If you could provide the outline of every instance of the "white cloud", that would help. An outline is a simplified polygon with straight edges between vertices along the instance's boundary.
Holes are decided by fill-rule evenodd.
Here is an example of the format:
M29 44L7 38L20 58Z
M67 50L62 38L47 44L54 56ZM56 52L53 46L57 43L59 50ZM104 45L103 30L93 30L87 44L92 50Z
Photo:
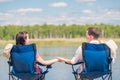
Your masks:
M105 9L99 12L94 13L84 16L86 15L80 16L80 20L82 21L79 21L85 24L88 23L92 24L91 23L95 24L93 23L106 23L115 24L119 24L120 20L120 11L110 10ZM87 13L88 12L90 11L83 11Z
M78 15L76 14L72 15L68 13L63 12L58 15L48 16L50 15L43 16L35 15L37 16L33 15L35 16L27 15L22 15L21 16L22 12L26 11L24 12L34 12L34 11L27 9L29 10L17 9L19 10L9 11L5 13L0 13L0 22L1 20L0 24L3 25L9 24L24 25L42 24L46 23L49 24L64 24L62 23L69 24L89 24L100 23L104 23L119 24L120 20L120 11L111 10L105 9L104 10L100 9L98 13L98 11L84 10L81 12L85 14L78 14ZM36 9L35 11L37 11ZM18 11L20 12L17 12Z
M94 2L98 0L96 0L75 0L78 2Z
M120 15L120 11L108 11L107 14L110 15Z
M13 15L9 13L0 13L0 18L6 18L13 17Z
M0 13L0 17L4 16L8 16L10 14L8 13Z
M83 10L82 13L89 14L93 13L92 12L91 10Z
M32 16L26 15L26 13L31 12L31 13L34 12L40 12L43 10L39 8L24 8L24 9L10 10L6 12L2 13L0 13L0 22L1 20L0 24L3 25L11 24L22 25L29 25L30 23L30 25L35 23L39 23L40 19L39 19L38 16ZM37 20L36 18L37 18L38 18Z
M67 7L69 5L67 3L63 2L57 2L50 5L52 7Z
M46 21L47 24L64 24L64 23L68 24L72 24L76 22L76 18L74 17L62 16L50 16L46 18L47 19L43 21ZM52 18L54 19L51 19Z
M109 17L107 19L115 20L119 20L120 22L120 11L116 11L110 10L112 11L109 11L103 16L107 17L105 16Z
M25 13L30 12L41 12L43 10L40 8L20 8L22 9L18 9L17 12L21 12Z
M86 4L89 6L93 6L95 4L91 3Z
M0 2L7 2L12 1L14 0L0 0Z
M21 8L19 9L6 11L10 14L19 15L26 15L28 13L41 12L44 10L40 8Z

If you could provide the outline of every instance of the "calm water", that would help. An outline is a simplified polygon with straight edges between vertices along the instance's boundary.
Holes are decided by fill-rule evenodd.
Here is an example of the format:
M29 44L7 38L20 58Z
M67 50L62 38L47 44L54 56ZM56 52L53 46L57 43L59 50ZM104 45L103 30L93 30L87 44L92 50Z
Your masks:
M62 57L71 59L74 54L75 50L76 52L77 47L51 47L47 48L38 48L38 51L41 57L45 60L47 60L55 58L59 56ZM52 69L50 69L48 74L46 76L46 80L74 80L74 75L73 77L71 66L69 65L64 64L66 63L60 63L58 62L52 65ZM0 58L0 80L8 80L8 68L7 59L2 56ZM118 52L117 54L117 58L115 62L112 67L113 71L113 80L120 80L120 46L118 50L117 52ZM0 49L0 54L2 54L2 49ZM100 80L99 78L98 80Z

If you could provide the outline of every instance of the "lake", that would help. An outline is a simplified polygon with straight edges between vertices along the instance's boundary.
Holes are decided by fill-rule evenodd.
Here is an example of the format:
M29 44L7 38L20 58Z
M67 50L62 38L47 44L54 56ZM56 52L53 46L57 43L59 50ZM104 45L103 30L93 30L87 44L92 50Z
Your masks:
M55 58L59 56L62 57L71 59L75 52L77 48L78 47L41 47L43 48L39 48L37 49L41 57L45 60L47 60ZM66 64L62 62L63 63L56 62L58 63L53 64L51 69L50 69L48 74L46 76L46 80L74 80L74 75L72 74L72 70L71 66ZM1 56L0 57L0 80L8 80L8 67L9 67L7 63L7 59L5 57ZM117 51L117 59L116 59L114 64L112 64L113 76L113 80L120 80L120 46L119 49ZM0 54L2 54L2 49L0 49ZM101 79L96 79L99 80Z

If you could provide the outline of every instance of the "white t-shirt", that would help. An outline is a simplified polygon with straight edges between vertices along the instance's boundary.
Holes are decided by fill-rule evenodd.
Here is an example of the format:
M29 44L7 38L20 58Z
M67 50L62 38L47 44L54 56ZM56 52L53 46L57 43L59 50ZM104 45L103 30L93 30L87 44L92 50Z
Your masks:
M77 50L76 51L75 55L74 56L71 60L72 64L74 64L78 62L83 61L82 52L82 46L79 46ZM88 43L90 43L99 44L99 41L97 40L93 40ZM83 70L84 66L80 66L78 69L78 73L79 73ZM83 65L83 64L82 63L82 65Z

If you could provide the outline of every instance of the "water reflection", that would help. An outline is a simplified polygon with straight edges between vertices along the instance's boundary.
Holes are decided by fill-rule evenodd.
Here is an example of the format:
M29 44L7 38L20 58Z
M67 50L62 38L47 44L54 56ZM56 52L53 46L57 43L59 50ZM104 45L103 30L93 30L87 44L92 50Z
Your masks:
M75 52L77 48L78 47L50 47L46 48L39 48L38 49L37 48L38 52L42 58L46 60L48 59L52 59L57 57L60 56L62 57L71 59ZM57 63L59 62L56 63L52 65L52 70L51 68L49 72L46 76L46 80L74 80L74 75L73 77L71 66L64 63ZM7 59L2 56L0 58L0 80L8 80L8 68ZM119 60L120 56L120 47L119 47L116 61L115 62L113 65L113 80L120 80L120 75L119 77L120 71L120 58ZM2 52L1 48L0 51Z
M77 48L78 47L48 47L46 48L38 48L38 52L41 56L42 57L45 59L51 58L55 58L59 56L67 58L72 58L72 57L74 54Z

